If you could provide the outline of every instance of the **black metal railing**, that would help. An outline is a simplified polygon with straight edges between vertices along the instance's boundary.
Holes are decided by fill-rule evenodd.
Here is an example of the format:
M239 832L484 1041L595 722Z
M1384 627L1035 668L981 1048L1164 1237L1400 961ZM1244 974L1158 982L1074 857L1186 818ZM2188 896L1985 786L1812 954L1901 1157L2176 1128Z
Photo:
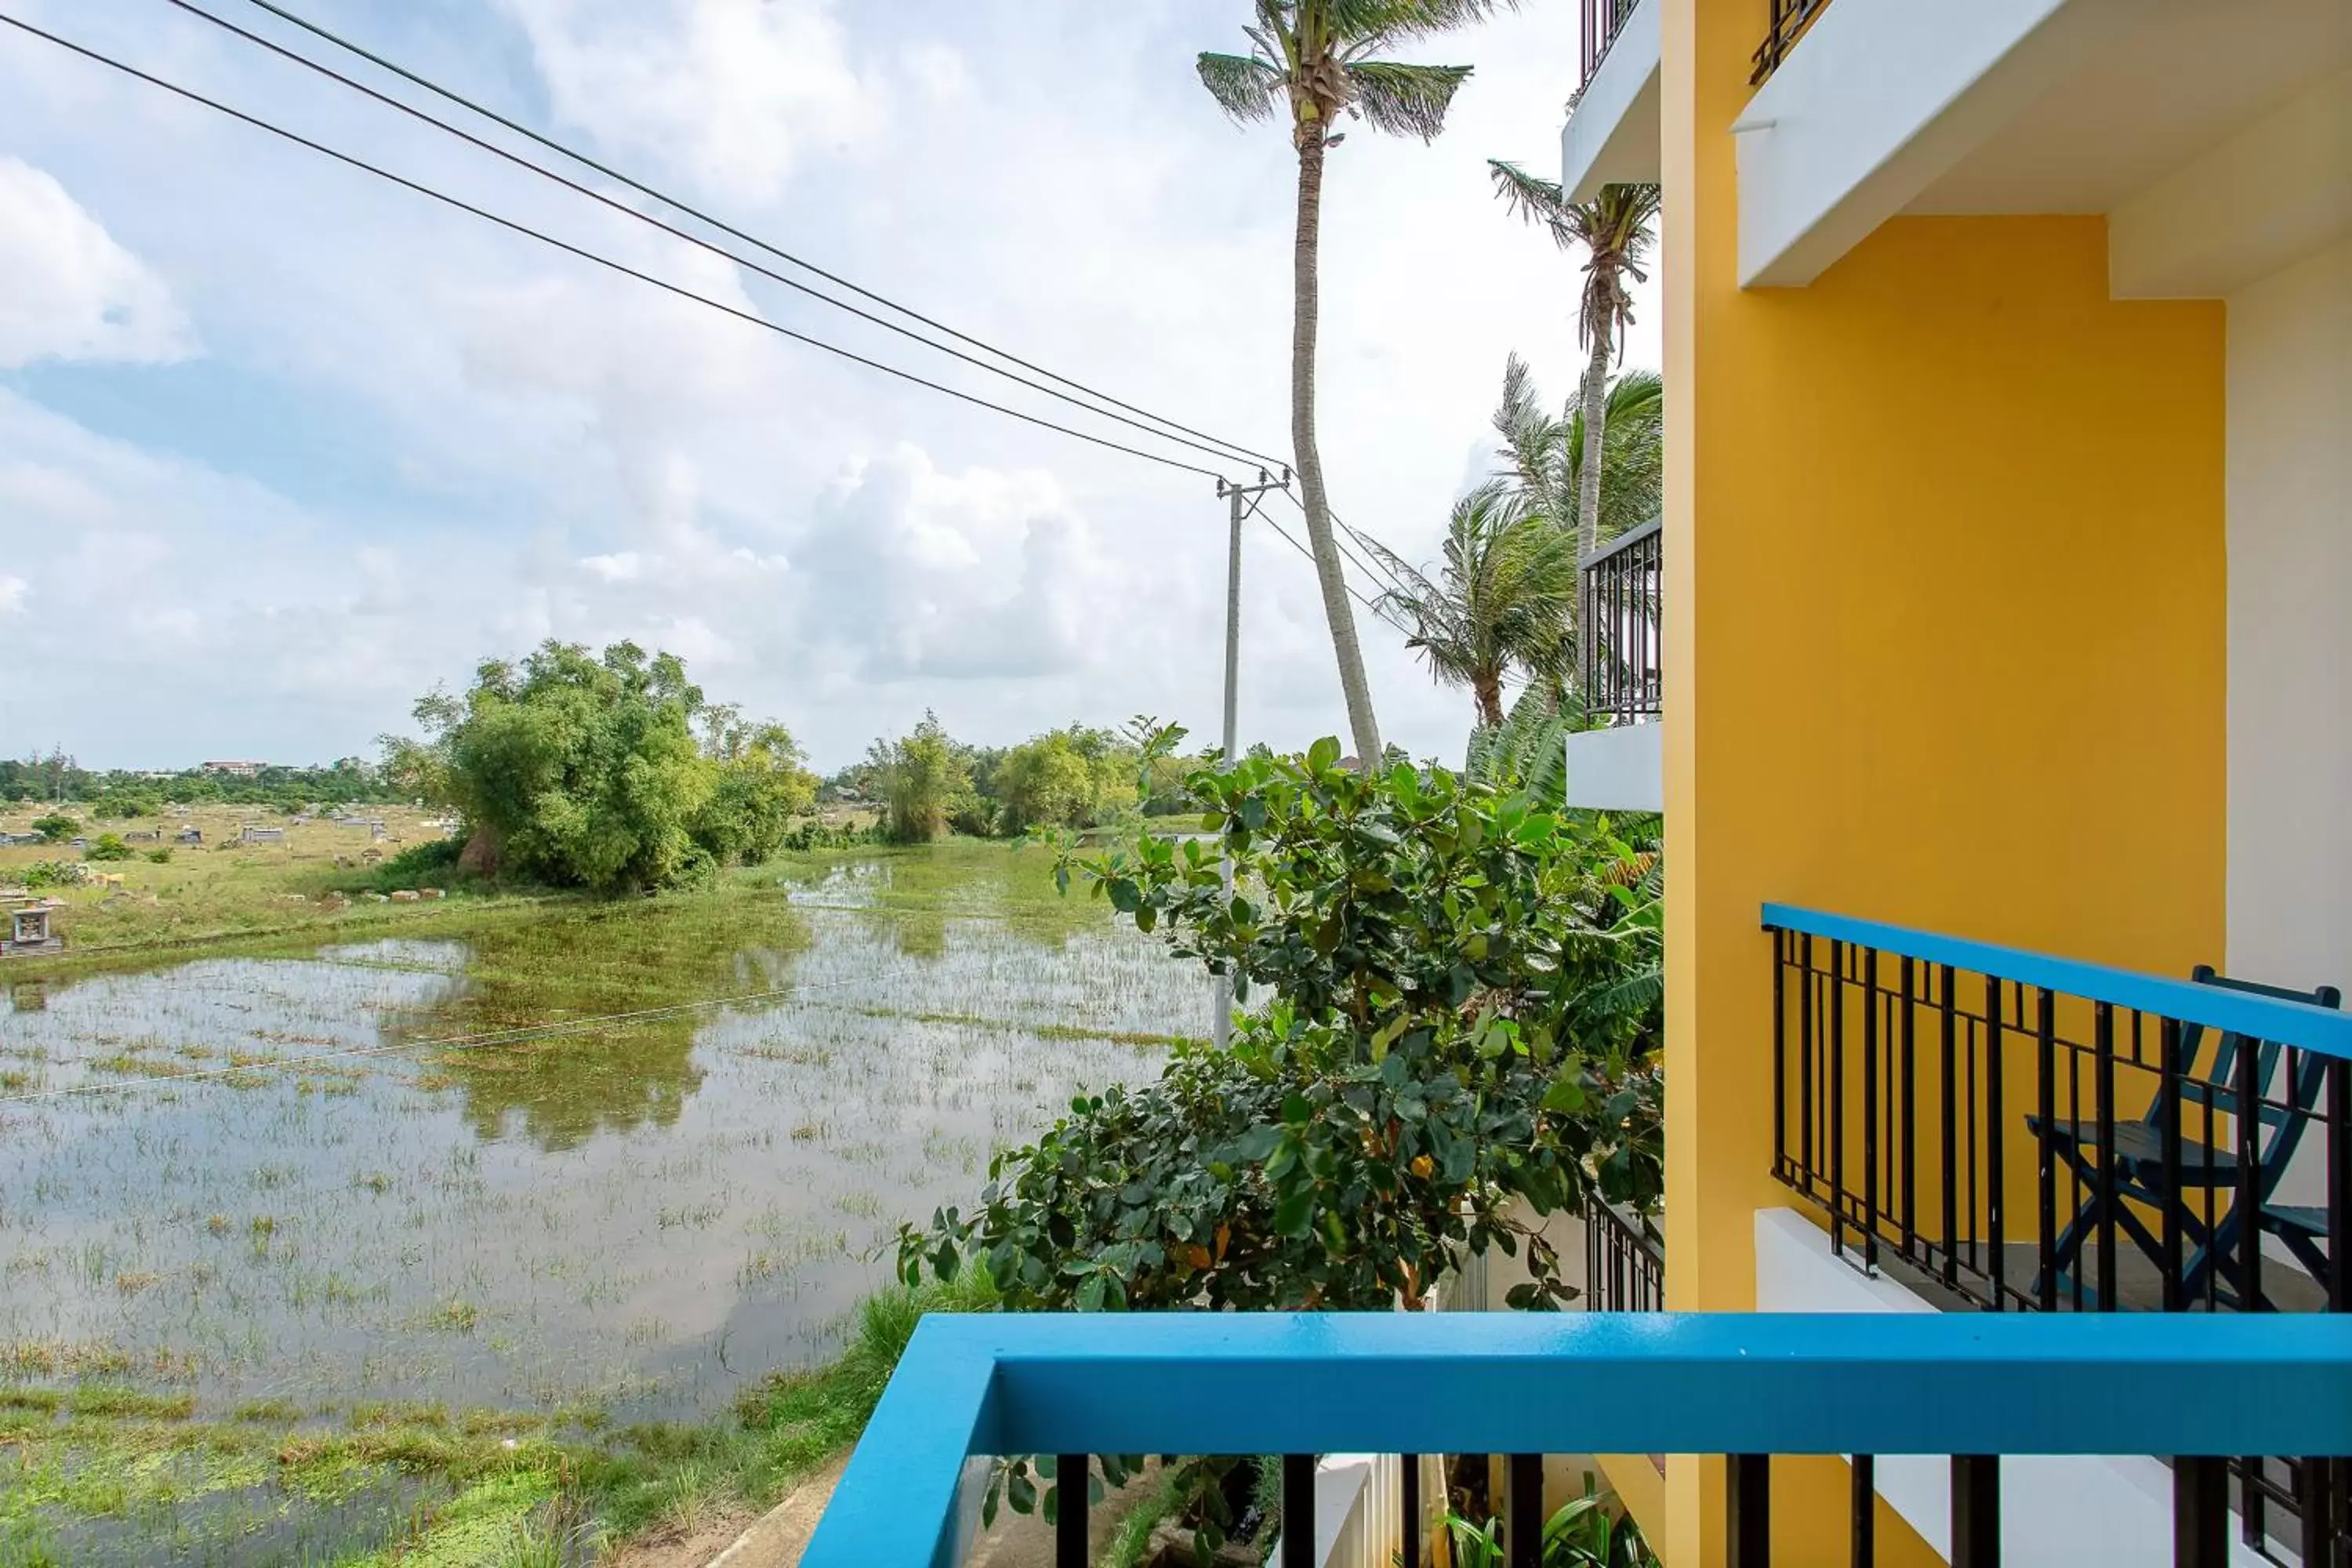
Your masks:
M1622 534L1582 561L1580 574L1579 625L1580 685L1588 719L1621 724L1643 722L1659 716L1662 689L1663 521L1654 519Z
M2333 986L2301 994L2226 979L2205 969L2181 983L1777 906L1765 913L1774 944L1774 1173L1826 1217L1833 1249L1872 1273L1885 1268L1959 1310L2071 1311L2352 1311L2352 1269L2342 1243L2352 1209L2352 1028ZM2303 1519L2352 1518L2342 1468L2251 1458L2237 1460L2242 1528L2248 1545L2266 1547L2270 1510Z
M1553 1557L1545 1542L1544 1454L1723 1454L1727 1568L1770 1568L1778 1456L1853 1456L1849 1552L1781 1551L1780 1563L1874 1565L1877 1455L1948 1454L1954 1568L1997 1568L2001 1557L2003 1454L2107 1456L2144 1442L2172 1458L2169 1549L2156 1558L2181 1568L2223 1568L2231 1560L2224 1453L2268 1447L2316 1454L2352 1453L2352 1348L2323 1321L2147 1314L2120 1319L2021 1313L1969 1321L1931 1314L1178 1313L932 1314L917 1328L802 1558L804 1568L922 1568L953 1560L991 1457L1051 1454L1056 1568L1087 1564L1094 1454L1279 1454L1279 1549L1269 1560L1288 1568L1321 1568L1321 1525L1376 1522L1383 1528L1358 1543L1407 1568L1430 1562L1420 1500L1410 1492L1358 1500L1403 1510L1396 1520L1318 1521L1318 1455L1506 1455L1499 1559L1513 1568L1539 1568Z
M1596 1194L1587 1197L1584 1210L1586 1255L1586 1305L1589 1310L1609 1311L1662 1311L1665 1308L1664 1237L1654 1219L1612 1205Z
M1760 85L1779 68L1790 51L1829 4L1831 0L1769 0L1769 25L1767 36L1753 56L1752 85Z
M1579 89L1579 97L1590 83L1639 0L1582 0L1582 53Z

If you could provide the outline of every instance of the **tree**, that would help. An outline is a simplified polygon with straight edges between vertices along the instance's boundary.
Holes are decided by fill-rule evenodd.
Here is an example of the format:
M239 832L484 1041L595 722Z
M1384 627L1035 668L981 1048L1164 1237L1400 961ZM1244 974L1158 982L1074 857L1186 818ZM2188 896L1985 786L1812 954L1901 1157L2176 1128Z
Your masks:
M1255 24L1244 29L1254 48L1248 56L1205 52L1198 59L1200 78L1221 107L1238 124L1286 119L1298 162L1294 268L1294 331L1292 359L1292 436L1307 522L1356 750L1368 773L1384 754L1366 679L1340 556L1335 541L1316 427L1316 382L1319 302L1320 205L1327 153L1343 138L1338 123L1343 114L1366 121L1377 131L1433 140L1442 131L1448 106L1471 68L1408 64L1372 58L1374 53L1480 20L1513 0L1254 0Z
M1040 735L1004 752L991 782L998 803L1000 829L1017 836L1034 827L1090 827L1122 808L1130 808L1139 801L1134 752L1112 732L1076 726Z
M1496 474L1519 491L1526 504L1572 534L1577 531L1587 425L1580 395L1555 416L1544 408L1527 364L1513 354L1507 363L1502 397L1492 422L1502 440ZM1596 533L1597 545L1657 515L1663 500L1663 383L1656 372L1632 369L1609 381L1605 398Z
M1546 227L1561 248L1583 250L1587 256L1580 303L1580 344L1591 351L1580 395L1584 423L1576 514L1580 560L1598 547L1608 367L1632 321L1632 300L1625 279L1641 280L1660 209L1660 188L1654 184L1611 184L1592 203L1572 203L1559 184L1534 175L1510 163L1495 160L1488 164L1497 193L1519 216Z
M972 796L969 763L932 711L929 711L909 735L893 743L877 740L868 754L880 777L887 805L887 831L895 843L929 843L945 835L950 821Z
M621 641L593 657L585 647L549 640L520 663L486 659L463 698L438 690L420 700L413 710L427 738L386 737L383 773L387 784L456 808L502 870L549 884L611 893L689 882L716 864L763 858L780 846L790 818L812 801L815 787L789 733L779 725L746 722L735 708L710 709L678 658ZM696 741L697 721L706 725L707 742Z
M1570 632L1579 574L1571 537L1528 502L1528 498L1497 479L1480 486L1454 503L1444 548L1444 563L1435 581L1383 549L1380 552L1401 584L1382 595L1382 603L1402 611L1415 625L1408 645L1421 653L1440 682L1471 688L1480 726L1501 724L1503 680L1515 668L1557 689L1570 665Z
M60 813L53 813L33 821L30 827L46 842L53 844L68 840L81 831L81 825L77 819Z

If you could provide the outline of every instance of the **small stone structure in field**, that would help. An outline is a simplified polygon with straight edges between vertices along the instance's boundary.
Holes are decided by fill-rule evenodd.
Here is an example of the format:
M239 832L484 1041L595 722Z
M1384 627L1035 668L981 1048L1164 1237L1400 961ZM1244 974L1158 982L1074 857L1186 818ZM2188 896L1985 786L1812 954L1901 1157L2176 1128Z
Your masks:
M250 845L281 844L285 842L285 827L243 823L240 827L240 842Z
M63 935L52 923L52 915L60 906L47 900L14 902L5 912L5 922L0 924L0 959L63 952L65 944Z

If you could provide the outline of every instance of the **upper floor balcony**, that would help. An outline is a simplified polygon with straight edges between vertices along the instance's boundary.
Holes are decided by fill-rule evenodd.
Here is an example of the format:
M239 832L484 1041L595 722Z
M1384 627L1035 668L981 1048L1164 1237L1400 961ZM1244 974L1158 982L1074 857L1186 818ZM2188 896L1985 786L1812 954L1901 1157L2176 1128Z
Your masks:
M1602 546L1581 563L1578 615L1579 691L1584 715L1596 728L1570 735L1567 742L1568 804L1604 809L1655 812L1663 809L1663 764L1660 725L1663 700L1664 536L1662 520L1654 519Z
M1589 201L1608 183L1655 183L1661 164L1661 41L1658 0L1584 0L1581 70L1562 136L1563 187L1575 200Z

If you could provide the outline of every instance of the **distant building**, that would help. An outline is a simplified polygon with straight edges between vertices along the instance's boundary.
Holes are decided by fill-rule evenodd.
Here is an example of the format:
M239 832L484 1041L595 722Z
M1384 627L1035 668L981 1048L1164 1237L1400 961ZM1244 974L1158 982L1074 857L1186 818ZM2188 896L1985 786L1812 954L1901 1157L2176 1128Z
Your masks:
M201 764L202 771L210 773L216 773L243 778L256 777L272 765L265 762L254 761L207 761Z

